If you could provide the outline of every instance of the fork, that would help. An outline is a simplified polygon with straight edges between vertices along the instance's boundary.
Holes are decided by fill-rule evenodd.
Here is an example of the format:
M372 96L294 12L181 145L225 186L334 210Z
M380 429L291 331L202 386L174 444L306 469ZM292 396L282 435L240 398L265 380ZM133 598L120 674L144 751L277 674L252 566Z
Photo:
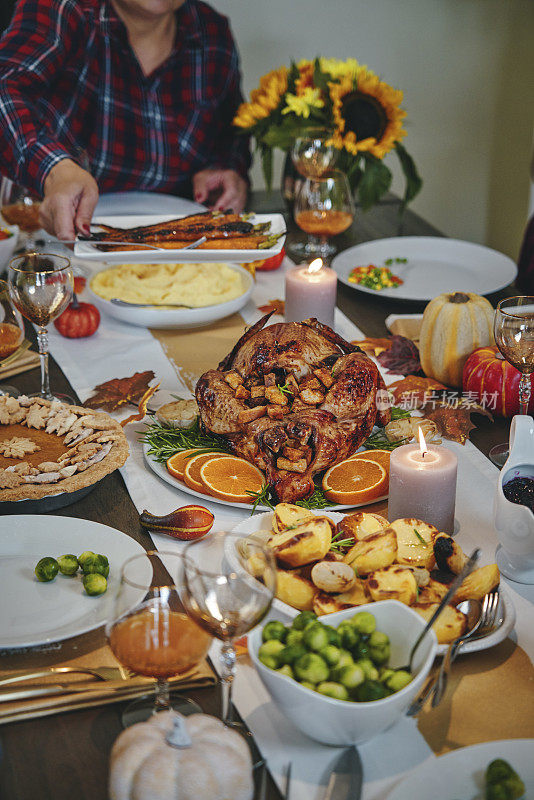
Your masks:
M104 681L109 680L125 679L129 678L128 671L121 667L109 667L87 668L81 667L77 668L73 667L52 667L46 669L16 673L8 677L0 679L0 686L5 686L22 681L54 675L73 674L87 674Z

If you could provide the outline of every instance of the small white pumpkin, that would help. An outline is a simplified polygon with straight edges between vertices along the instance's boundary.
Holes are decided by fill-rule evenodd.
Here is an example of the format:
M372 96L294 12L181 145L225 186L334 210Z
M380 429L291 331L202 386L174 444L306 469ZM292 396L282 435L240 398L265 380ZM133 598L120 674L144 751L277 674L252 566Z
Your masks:
M131 726L121 733L113 745L110 759L109 800L252 800L254 792L250 749L241 735L228 728L217 718L203 714L193 714L186 718L171 711L157 713L147 721ZM177 741L176 732L186 739L185 746L172 745L168 740ZM178 715L178 731L174 721Z

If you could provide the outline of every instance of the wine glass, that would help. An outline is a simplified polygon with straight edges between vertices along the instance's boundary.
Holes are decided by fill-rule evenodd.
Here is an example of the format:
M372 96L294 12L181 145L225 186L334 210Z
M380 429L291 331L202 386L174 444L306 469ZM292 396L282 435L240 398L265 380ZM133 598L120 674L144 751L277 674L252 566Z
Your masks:
M34 250L36 246L34 235L41 227L39 218L40 204L40 199L24 187L6 178L2 178L0 185L0 207L1 215L8 224L17 225L24 235L18 242L23 244L25 250Z
M63 312L70 302L73 294L73 278L69 259L57 255L41 253L26 253L9 261L8 274L8 283L11 300L22 315L37 326L37 338L41 364L41 392L37 395L48 400L58 399L64 402L73 402L71 398L59 395L54 396L50 393L48 362L48 332L46 326Z
M126 727L136 722L145 720L155 713L172 709L184 714L199 712L200 708L193 702L184 698L174 701L170 699L169 678L182 674L199 664L206 655L212 638L185 613L180 597L183 568L182 556L176 553L149 551L129 558L123 565L111 620L107 624L106 631L110 647L118 661L136 674L156 679L154 699L145 697L131 703L123 713L123 722Z
M182 599L187 612L202 627L223 642L220 658L222 669L221 679L222 699L222 718L225 724L231 727L239 727L232 719L231 691L235 673L236 654L234 644L234 639L247 633L265 617L271 605L276 586L276 567L272 549L259 539L254 537L244 538L236 534L217 532L189 544L184 550L184 587Z
M519 385L519 396L520 414L527 415L531 394L531 376L534 372L534 296L516 296L499 301L494 320L494 331L495 341L503 357L521 373L521 377ZM509 445L505 443L494 447L489 451L490 459L498 466L503 466L509 454Z
M5 281L0 280L0 367L7 366L16 359L19 353L21 352L30 344L26 342L24 348L23 347L25 333L23 320L19 311L12 305L9 295L8 287ZM20 394L16 388L8 385L0 385L0 396L7 395L16 397Z
M304 244L300 253L305 257L317 257L327 258L336 252L336 247L327 241L329 237L337 235L347 230L353 222L355 210L351 191L346 175L338 170L333 170L320 177L305 179L296 198L295 205L295 223L304 231L310 235L308 242ZM299 247L292 248L298 252Z
M301 175L308 178L316 178L320 177L334 166L338 152L331 141L331 130L317 128L319 129L309 129L296 138L291 150L291 156L294 166Z

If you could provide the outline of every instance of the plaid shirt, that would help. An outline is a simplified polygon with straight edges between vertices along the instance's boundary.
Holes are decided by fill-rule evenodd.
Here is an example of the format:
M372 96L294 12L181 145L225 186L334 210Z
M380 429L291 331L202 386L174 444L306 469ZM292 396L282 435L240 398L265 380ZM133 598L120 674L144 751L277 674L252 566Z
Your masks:
M19 0L13 20L0 42L0 172L42 194L44 181L51 168L64 158L76 157L76 147L87 150L91 171L102 191L142 190L189 194L192 175L207 167L231 168L245 177L250 163L248 140L232 130L231 121L241 99L238 57L227 19L199 0L187 0L177 12L177 40L171 56L148 77L144 75L127 39L127 31L108 0Z

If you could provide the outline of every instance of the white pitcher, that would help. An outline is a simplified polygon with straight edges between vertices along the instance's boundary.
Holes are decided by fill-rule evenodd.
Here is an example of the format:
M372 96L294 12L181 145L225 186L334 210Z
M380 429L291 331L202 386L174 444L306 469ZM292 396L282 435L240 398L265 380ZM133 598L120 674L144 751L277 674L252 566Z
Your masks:
M501 471L495 496L494 509L494 518L500 544L497 549L496 560L501 573L512 580L522 583L534 584L534 513L526 506L508 501L503 492L503 485L516 477L529 477L534 479L534 419L526 415L517 415L512 419L509 442L510 454Z

